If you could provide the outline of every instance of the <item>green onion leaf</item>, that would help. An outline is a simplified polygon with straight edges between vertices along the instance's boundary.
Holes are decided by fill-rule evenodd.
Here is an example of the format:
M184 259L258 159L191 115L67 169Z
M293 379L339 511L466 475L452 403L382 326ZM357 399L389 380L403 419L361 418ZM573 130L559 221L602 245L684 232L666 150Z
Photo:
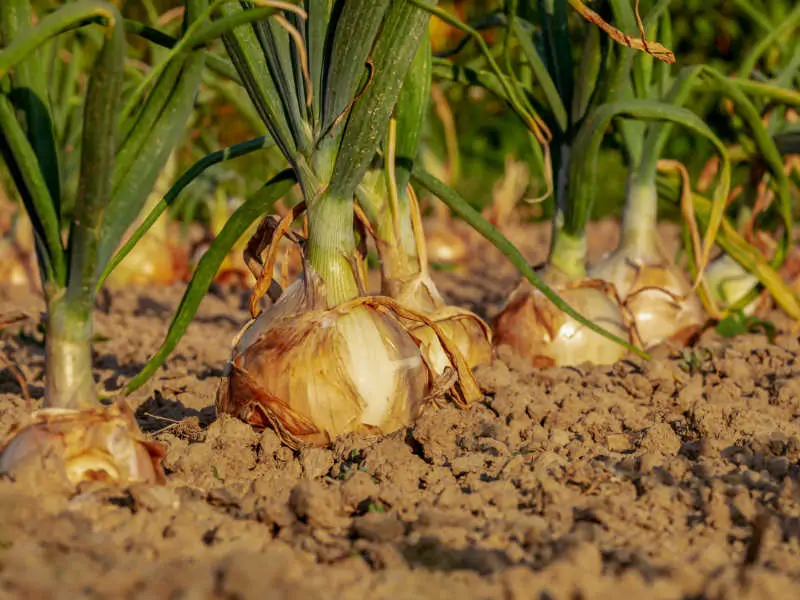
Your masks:
M415 167L412 173L412 179L427 189L445 203L456 214L462 218L481 235L501 251L526 279L560 310L581 324L610 340L622 345L629 350L646 359L650 358L645 352L583 317L568 305L550 288L540 278L515 246L493 226L487 221L463 198L442 182L419 167Z
M356 188L364 176L384 134L405 78L429 20L428 13L403 0L394 0L390 8L374 46L371 59L373 63L371 81L361 96L357 99L350 112L337 156L329 188L334 197L351 198Z
M84 109L80 175L74 218L67 245L70 256L70 270L67 285L67 300L75 304L76 309L87 314L92 310L98 264L98 248L101 237L101 225L105 219L105 209L111 209L112 184L117 138L117 115L122 104L125 52L125 41L122 27L113 27L95 61L88 84Z
M162 199L153 207L151 211L109 262L105 268L97 283L97 290L101 287L114 268L124 259L158 219L174 202L186 187L212 166L256 151L274 146L274 142L265 135L212 153L199 160L182 175L178 179Z
M160 348L137 375L125 386L125 392L130 393L142 386L165 361L181 339L211 284L220 266L231 249L254 222L269 211L274 203L288 192L297 181L291 170L285 170L273 178L236 210L228 220L222 230L209 247L201 259L186 290L162 344Z

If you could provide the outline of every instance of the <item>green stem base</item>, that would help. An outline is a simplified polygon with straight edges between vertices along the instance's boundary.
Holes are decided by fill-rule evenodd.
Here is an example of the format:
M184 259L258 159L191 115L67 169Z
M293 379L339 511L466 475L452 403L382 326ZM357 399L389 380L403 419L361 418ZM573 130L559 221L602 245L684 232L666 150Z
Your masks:
M585 235L573 236L560 229L555 229L548 262L562 271L570 281L579 281L586 278L587 274L586 269L587 241Z
M658 255L657 224L658 199L656 186L654 181L642 181L634 174L628 179L627 194L623 217L622 234L619 247L627 250L635 256L642 258L651 258Z
M92 372L92 362L91 343L93 327L89 311L77 310L71 307L62 299L49 301L48 310L46 340L46 390L44 403L46 408L63 408L80 409L96 407L97 403Z
M321 278L326 287L328 306L332 307L355 298L359 295L359 288L356 282L355 265L350 261L354 258L355 240L353 229L354 213L352 199L342 199L323 194L308 207L308 260L310 265Z

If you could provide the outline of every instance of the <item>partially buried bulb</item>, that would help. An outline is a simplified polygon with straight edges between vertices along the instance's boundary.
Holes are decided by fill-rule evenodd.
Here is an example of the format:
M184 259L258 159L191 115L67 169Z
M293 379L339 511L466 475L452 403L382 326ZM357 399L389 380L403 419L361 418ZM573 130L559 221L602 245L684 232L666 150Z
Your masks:
M391 300L383 297L360 297L331 309L325 306L324 284L307 265L304 275L289 287L274 304L245 326L235 342L232 357L218 391L217 412L232 414L257 427L272 427L291 448L306 444L325 445L340 435L350 432L387 434L411 423L417 418L432 395L448 390L460 405L479 398L480 392L471 373L453 345L443 334L436 324ZM428 332L425 327L432 329L449 361L442 374L421 349ZM453 374L449 382L442 376Z
M145 440L138 428L132 411L123 402L106 407L102 406L87 410L77 410L56 408L42 409L34 412L29 423L18 429L0 450L0 472L17 477L43 469L53 470L49 465L59 465L72 485L88 481L101 481L109 483L122 483L141 482L155 484L164 482L164 474L160 464L165 452L159 443Z
M537 367L556 365L560 366L575 365L587 362L595 364L610 364L622 358L626 352L625 347L600 335L566 314L524 279L512 293L504 307L494 320L494 347L510 346L517 354ZM603 286L590 280L570 282L568 277L552 264L545 269L542 279L571 307L591 321L623 339L629 339L629 331L619 305Z

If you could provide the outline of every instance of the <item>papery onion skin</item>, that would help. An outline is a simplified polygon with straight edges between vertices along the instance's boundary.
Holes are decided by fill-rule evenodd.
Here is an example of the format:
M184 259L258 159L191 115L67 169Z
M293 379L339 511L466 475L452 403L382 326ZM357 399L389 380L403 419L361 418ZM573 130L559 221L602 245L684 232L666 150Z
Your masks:
M705 321L705 315L701 304L685 275L678 268L664 259L638 260L629 257L623 248L607 257L590 270L591 277L609 282L613 285L623 305L632 318L639 341L647 349L668 341L683 341L700 329Z
M470 368L490 363L492 359L492 333L490 328L480 317L463 308L447 305L427 273L423 272L413 277L409 282L394 282L391 286L395 291L392 296L401 304L425 315L438 324L446 335L456 346L463 356ZM437 374L441 375L449 361L434 333L423 326L412 329L423 339L423 351L426 352Z
M236 345L227 376L221 382L217 399L217 411L234 415L257 427L274 427L289 446L296 447L306 443L324 445L342 434L350 432L378 432L386 434L411 423L420 412L433 382L416 342L399 319L388 312L363 303L348 309L315 308L312 296L318 298L317 294L303 294L294 286L244 331Z
M585 327L561 311L525 279L512 293L506 305L494 320L494 347L509 346L520 356L536 367L557 365L562 366L576 365L588 362L595 364L611 364L625 356L626 348ZM564 287L551 285L556 293L570 306L583 316L623 339L629 339L629 332L618 303L604 290L593 285L577 283Z
M86 481L102 481L114 483L127 483L140 482L160 485L166 480L160 462L166 452L161 444L144 439L129 408L123 404L114 405L87 410L55 409L44 409L34 412L29 423L16 431L0 450L0 473L18 474L29 469L41 468L43 461L50 455L63 464L64 474L71 484L76 486Z
M446 307L429 317L441 328L444 335L456 346L470 368L491 363L492 359L491 332L486 324L478 317L468 311L450 307ZM411 333L420 339L422 343L421 348L436 374L441 376L450 365L450 361L435 333L427 327L423 325L411 329Z
M647 350L665 342L684 342L701 329L705 321L705 315L699 299L684 273L666 257L660 244L658 229L658 194L653 177L633 170L628 179L620 243L615 250L590 269L589 276L612 284L620 302L632 320L634 339Z

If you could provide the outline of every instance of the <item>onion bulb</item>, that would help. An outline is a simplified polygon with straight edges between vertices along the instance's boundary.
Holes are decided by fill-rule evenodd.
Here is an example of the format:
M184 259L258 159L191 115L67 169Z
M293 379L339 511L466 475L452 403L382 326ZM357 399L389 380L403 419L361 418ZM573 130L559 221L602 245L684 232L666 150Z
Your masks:
M424 231L420 209L414 188L409 184L392 202L385 199L396 184L392 178L388 184L381 171L370 172L361 188L361 200L371 211L376 226L367 229L374 239L380 260L381 276L381 293L416 314L423 315L441 329L441 333L453 343L469 368L491 362L491 329L481 318L468 310L448 305L438 290L429 273L429 242ZM421 339L423 352L437 375L441 376L451 361L437 335L427 323L412 322L407 324L411 333ZM388 210L396 202L397 210Z
M170 222L169 214L165 212L155 222L124 259L115 268L106 280L106 285L111 288L121 289L129 285L166 285L185 279L189 272L189 256L188 243L180 237L179 224ZM149 195L137 221L137 225L162 199L169 191L177 173L177 162L176 153L172 153L156 181L153 190Z
M62 464L67 478L74 486L87 481L102 481L114 483L144 482L149 483L164 483L164 475L159 462L166 453L161 445L144 439L136 423L133 413L126 404L120 403L87 410L52 408L38 410L33 413L31 422L19 429L0 449L0 473L18 476L47 466L46 460L51 457Z
M381 256L382 278L382 287L385 294L395 299L401 305L428 317L442 329L442 333L451 341L470 368L492 361L491 329L480 317L465 309L447 304L429 274L429 242L424 234L419 205L413 188L409 185L407 189L409 204L409 223L414 244L413 255L404 256L404 268L396 268L397 259L393 259L381 240L376 241ZM426 324L411 329L424 340L423 349L438 375L442 375L450 360L437 336Z
M451 218L449 214L443 215L439 212L439 215L426 219L424 227L429 259L436 263L457 266L461 266L468 260L470 247L469 240L471 232L458 221Z
M380 297L362 297L332 308L326 307L324 285L308 266L305 275L290 286L273 305L245 326L237 337L227 371L217 394L217 412L232 414L257 427L273 427L288 446L296 447L306 443L323 445L348 432L389 433L409 424L420 414L430 396L440 390L442 379L421 349L424 329L411 330L408 323L425 324L437 335L451 362L448 367L456 376L456 385L449 385L458 403L465 404L481 396L474 378L454 347L435 324L389 299Z
M701 328L705 320L703 308L688 279L680 269L665 257L659 246L656 224L657 192L654 185L636 185L632 179L629 183L621 240L617 249L605 257L589 271L590 277L603 280L613 285L621 303L632 319L634 330L644 348L651 348L664 342L684 340Z
M618 249L606 257L589 271L590 276L613 284L621 302L632 318L636 333L644 348L650 348L667 341L685 339L689 334L698 330L705 320L703 309L687 278L680 269L656 251L642 255L623 243Z
M168 228L166 222L161 223L164 227L159 227L160 220L133 248L130 252L108 276L106 284L109 288L120 289L130 285L167 285L185 279L189 271L188 251L185 247L172 243L170 239L176 239L181 235L176 230L178 224L171 224Z
M32 225L27 216L18 211L15 219L9 210L8 218L3 218L2 229L4 235L0 239L0 282L18 286L29 286L35 289L39 288L40 282L37 273L37 269Z
M492 335L490 327L479 317L466 309L446 304L428 273L424 264L421 272L400 286L391 286L397 289L392 295L398 303L428 317L440 327L445 335L455 346L461 354L470 368L490 363L492 359ZM426 324L411 327L412 332L423 340L423 349L438 375L442 375L450 360L434 332Z
M705 271L704 278L708 286L711 297L718 306L723 309L731 306L742 299L758 285L758 278L747 271L728 254L722 254L708 265ZM743 308L742 312L748 316L752 316L761 304L757 298Z
M527 281L523 280L512 293L501 311L494 319L494 344L496 348L508 346L534 366L573 365L589 362L596 364L610 364L622 358L626 352L625 348L579 323L563 312ZM567 304L591 321L623 339L629 339L628 328L618 302L604 287L590 280L572 281L557 267L550 263L541 277Z

